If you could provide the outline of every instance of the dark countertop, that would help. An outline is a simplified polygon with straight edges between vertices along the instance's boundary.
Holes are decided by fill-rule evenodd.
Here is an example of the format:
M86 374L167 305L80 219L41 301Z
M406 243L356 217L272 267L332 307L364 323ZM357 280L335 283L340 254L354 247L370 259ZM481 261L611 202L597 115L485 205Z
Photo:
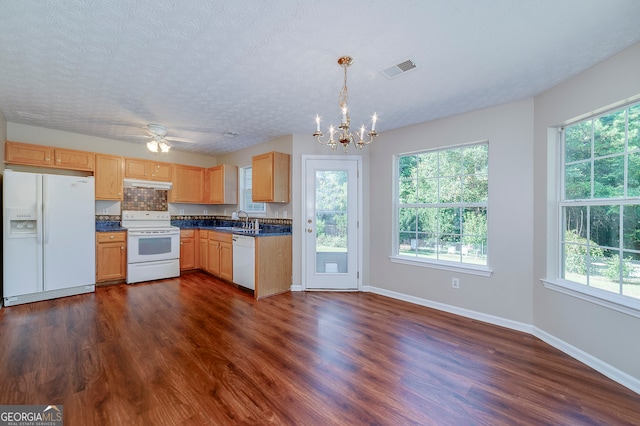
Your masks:
M126 231L126 228L121 227L120 221L96 221L95 228L96 232L119 232Z
M272 236L281 236L292 235L291 226L284 225L264 224L260 224L260 229L257 233L253 230L242 230L240 222L228 220L172 220L171 225L179 227L181 229L200 229L240 235L245 235L257 237ZM96 221L96 232L120 232L127 230L121 226L120 221ZM223 227L227 229L219 229Z

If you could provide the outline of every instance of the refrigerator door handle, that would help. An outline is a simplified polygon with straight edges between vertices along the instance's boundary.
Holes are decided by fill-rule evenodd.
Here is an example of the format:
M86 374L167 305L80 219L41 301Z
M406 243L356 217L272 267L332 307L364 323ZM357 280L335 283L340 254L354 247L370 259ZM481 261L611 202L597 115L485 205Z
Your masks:
M42 179L38 179L36 186L36 241L39 246L43 243L43 208L44 208L42 199L43 191L43 186Z
M49 233L47 219L47 214L45 214L48 203L49 187L49 180L47 175L43 175L42 192L42 197L39 197L42 201L40 213L42 218L42 232L44 235L44 244L47 244L49 241Z

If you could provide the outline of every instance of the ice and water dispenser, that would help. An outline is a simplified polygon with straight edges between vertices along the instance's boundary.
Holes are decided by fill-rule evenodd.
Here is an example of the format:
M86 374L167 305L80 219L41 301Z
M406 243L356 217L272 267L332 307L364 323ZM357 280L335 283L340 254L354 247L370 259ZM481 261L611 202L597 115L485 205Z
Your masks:
M12 238L22 238L35 237L37 233L37 215L35 209L34 211L19 209L5 209L6 218L4 219L8 221L8 233L7 237Z

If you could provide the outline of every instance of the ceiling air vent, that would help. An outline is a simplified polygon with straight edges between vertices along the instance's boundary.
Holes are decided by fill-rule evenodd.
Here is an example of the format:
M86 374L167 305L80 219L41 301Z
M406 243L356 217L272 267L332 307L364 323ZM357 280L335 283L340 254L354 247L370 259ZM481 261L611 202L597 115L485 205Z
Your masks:
M391 79L417 68L416 64L412 60L408 59L397 64L390 66L379 71L382 75L383 74L386 78Z

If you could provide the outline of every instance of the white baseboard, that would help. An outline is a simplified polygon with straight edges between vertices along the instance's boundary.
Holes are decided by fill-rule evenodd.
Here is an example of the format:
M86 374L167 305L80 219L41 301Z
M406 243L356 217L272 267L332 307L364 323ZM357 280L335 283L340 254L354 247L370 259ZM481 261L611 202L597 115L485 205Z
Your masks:
M640 394L640 379L626 373L566 342L532 325L458 307L428 300L380 288L369 286L363 286L362 291L375 293L396 299L439 310L495 325L530 334L599 372L607 377L637 393Z

